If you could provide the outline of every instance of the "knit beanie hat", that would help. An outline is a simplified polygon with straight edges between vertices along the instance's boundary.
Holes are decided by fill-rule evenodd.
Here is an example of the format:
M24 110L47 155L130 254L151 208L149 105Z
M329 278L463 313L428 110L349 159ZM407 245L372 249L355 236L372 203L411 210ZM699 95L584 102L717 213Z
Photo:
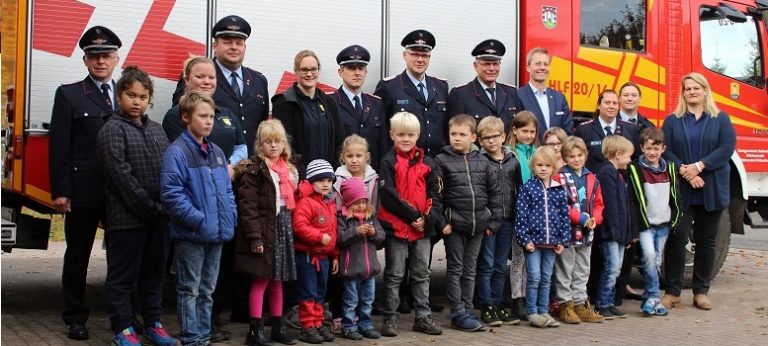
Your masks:
M361 179L353 177L345 181L341 184L340 191L342 198L342 214L347 216L347 209L353 205L356 202L362 199L369 199L368 194L366 190L364 182Z
M335 176L336 178L332 165L326 161L321 159L315 159L308 164L306 171L306 179L311 183L318 181L325 178L329 178L335 182Z

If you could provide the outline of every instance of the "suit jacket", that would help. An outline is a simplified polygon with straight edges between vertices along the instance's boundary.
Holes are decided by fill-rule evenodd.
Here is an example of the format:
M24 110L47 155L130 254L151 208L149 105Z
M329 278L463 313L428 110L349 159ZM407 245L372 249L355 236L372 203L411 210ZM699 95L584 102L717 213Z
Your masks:
M70 197L72 207L104 207L105 202L103 173L96 161L96 137L105 122L103 115L112 110L92 79L88 75L84 80L59 86L56 91L52 112L49 135L49 169L52 198Z
M573 116L570 110L565 96L557 90L550 88L546 88L545 90L549 104L549 114L546 115L549 121L549 127L559 127L564 129L568 135L574 134L573 121ZM536 116L538 120L538 132L539 142L544 142L543 134L548 128L545 121L545 116L540 108L532 87L527 83L517 91L523 109L533 112Z
M269 116L270 103L267 78L258 71L242 66L243 89L239 100L229 82L214 59L217 77L217 86L213 97L216 105L228 109L237 116L244 134L249 156L256 155L253 151L258 125ZM185 82L182 76L178 81L176 90L173 96L172 105L177 105L180 97L184 94Z
M608 161L602 153L602 141L606 135L598 119L594 119L578 125L575 131L575 136L582 138L586 144L589 152L588 159L586 165L589 170L593 172L597 172L603 164L608 163ZM613 134L621 135L629 140L635 148L632 157L635 161L639 157L640 153L640 127L617 119L617 127Z
M424 100L423 96L412 82L404 70L401 74L387 77L380 81L377 86L374 94L382 98L387 119L397 112L403 111L412 113L418 118L421 125L421 133L416 145L424 150L428 156L433 157L441 151L442 147L448 144L447 127L448 117L447 110L448 86L447 81L430 76L425 76L426 84L428 91L428 99Z
M391 146L388 132L389 128L385 112L383 103L378 96L365 93L361 93L362 99L363 114L359 116L347 95L341 87L332 95L339 107L339 115L345 130L346 135L357 134L367 140L371 157L371 165L374 170L378 171L380 161L384 154L388 151Z
M468 114L474 117L478 124L485 116L492 115L500 117L504 123L505 133L509 132L512 120L520 108L520 101L515 87L505 84L496 82L496 102L494 106L480 82L476 78L464 85L455 87L451 90L448 99L448 119L458 114Z

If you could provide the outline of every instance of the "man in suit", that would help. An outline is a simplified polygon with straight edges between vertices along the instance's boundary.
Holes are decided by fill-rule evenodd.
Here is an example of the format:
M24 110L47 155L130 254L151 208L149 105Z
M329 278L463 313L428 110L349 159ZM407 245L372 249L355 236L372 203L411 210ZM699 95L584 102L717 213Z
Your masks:
M339 65L338 73L344 83L333 96L339 106L339 114L347 135L357 134L366 139L368 143L372 168L378 172L380 159L390 148L387 119L382 101L380 97L362 92L362 87L365 82L367 74L367 66L370 60L370 52L360 45L353 45L344 49L337 55L336 60Z
M470 114L479 123L482 118L489 115L500 117L504 123L505 133L509 132L512 119L520 107L516 88L496 81L500 72L501 60L505 53L505 47L499 40L489 39L478 44L471 53L475 58L473 65L478 77L464 85L455 87L451 90L448 99L448 112L449 118L459 114Z
M62 285L65 307L62 317L67 327L67 338L84 341L90 337L85 325L90 312L84 303L84 294L89 260L98 224L103 221L105 200L103 174L96 161L96 137L104 122L103 115L116 109L115 83L112 79L113 70L120 61L117 51L122 45L120 40L110 29L100 26L94 26L85 31L78 44L84 52L83 61L89 73L84 80L59 86L56 90L50 125L49 159L51 192L55 211L65 214L65 236L66 246L62 274Z
M404 47L403 58L406 64L406 69L400 74L387 77L380 81L377 86L374 94L380 97L384 103L385 114L389 117L398 112L403 111L413 113L419 119L421 126L421 132L416 146L423 148L428 156L433 157L439 153L444 146L448 144L447 127L448 118L447 111L448 85L446 81L426 74L431 58L431 52L435 45L435 37L429 32L425 30L415 30L406 35L400 43Z
M546 130L552 127L559 127L564 129L568 135L573 135L573 117L565 97L561 92L545 86L549 75L551 59L546 48L537 47L530 50L527 55L527 66L526 68L530 78L529 83L519 89L518 92L523 109L533 112L536 116L538 120L538 134L539 142L543 142L543 135Z
M248 22L236 15L231 15L220 19L212 29L214 57L217 77L217 87L213 97L216 105L229 109L238 116L245 138L249 156L255 154L254 147L256 134L259 124L268 117L270 107L267 80L264 74L242 65L246 48L246 39L250 36L251 28ZM172 101L173 105L177 105L179 99L186 89L183 76L179 80Z

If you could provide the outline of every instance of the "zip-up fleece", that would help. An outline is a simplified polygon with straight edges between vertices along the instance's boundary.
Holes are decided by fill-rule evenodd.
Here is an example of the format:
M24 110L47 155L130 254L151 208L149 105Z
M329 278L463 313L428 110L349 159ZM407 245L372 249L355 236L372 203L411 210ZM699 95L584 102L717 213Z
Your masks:
M502 198L501 203L501 217L508 219L514 222L516 201L519 189L522 185L522 179L520 163L517 159L515 153L507 146L502 146L501 149L505 156L500 160L495 159L493 156L483 149L481 149L481 153L490 161L496 173L498 180Z
M658 169L643 164L644 157L640 156L638 163L631 164L628 168L630 179L630 209L633 214L633 234L649 229L653 226L669 223L670 228L674 228L681 215L679 191L676 166L673 162L660 159L660 165ZM663 206L657 204L664 193L661 189L666 190L668 195L668 203ZM653 208L659 210L663 208L669 208L669 219L666 212L653 212ZM654 195L659 197L654 199Z
M447 224L451 225L453 231L472 235L489 229L494 232L498 231L502 212L501 206L502 194L496 168L478 150L472 150L467 154L456 153L451 146L445 146L440 154L436 155L437 173L441 197L444 207L444 218L438 221L438 229L443 229Z
M536 247L553 248L559 244L565 246L571 241L571 222L574 218L578 220L579 212L569 210L568 194L565 186L553 178L549 188L545 188L544 182L535 176L523 185L517 200L515 229L519 246L525 246L529 243L533 243Z
M386 235L378 219L374 214L369 218L362 221L356 217L347 218L341 215L339 216L338 225L338 245L341 252L339 273L340 277L345 278L366 279L378 275L382 269L377 257L377 248L381 247L386 237ZM373 237L366 236L362 236L358 233L357 228L362 223L372 223L376 232Z
M296 204L296 208L293 212L293 218L292 222L294 230L294 247L296 251L307 253L315 257L322 258L338 256L338 249L336 248L337 234L337 211L335 199L323 196L315 191L313 185L304 179L299 186L298 199ZM321 241L324 234L328 234L331 238L330 242L324 246Z
M378 210L379 203L378 188L379 175L377 173L370 165L366 165L364 172L364 177L362 178L369 198L369 206L373 211ZM352 177L352 176L345 164L335 170L336 180L333 185L333 188L336 195L336 202L338 210L340 211L342 206L342 202L340 190L341 184Z

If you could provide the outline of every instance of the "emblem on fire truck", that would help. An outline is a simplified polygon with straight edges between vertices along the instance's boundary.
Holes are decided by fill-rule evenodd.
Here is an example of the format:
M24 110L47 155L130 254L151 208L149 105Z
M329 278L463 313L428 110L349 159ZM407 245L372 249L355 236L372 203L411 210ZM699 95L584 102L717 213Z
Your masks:
M542 22L545 28L550 29L554 29L557 24L557 8L553 6L542 6Z

